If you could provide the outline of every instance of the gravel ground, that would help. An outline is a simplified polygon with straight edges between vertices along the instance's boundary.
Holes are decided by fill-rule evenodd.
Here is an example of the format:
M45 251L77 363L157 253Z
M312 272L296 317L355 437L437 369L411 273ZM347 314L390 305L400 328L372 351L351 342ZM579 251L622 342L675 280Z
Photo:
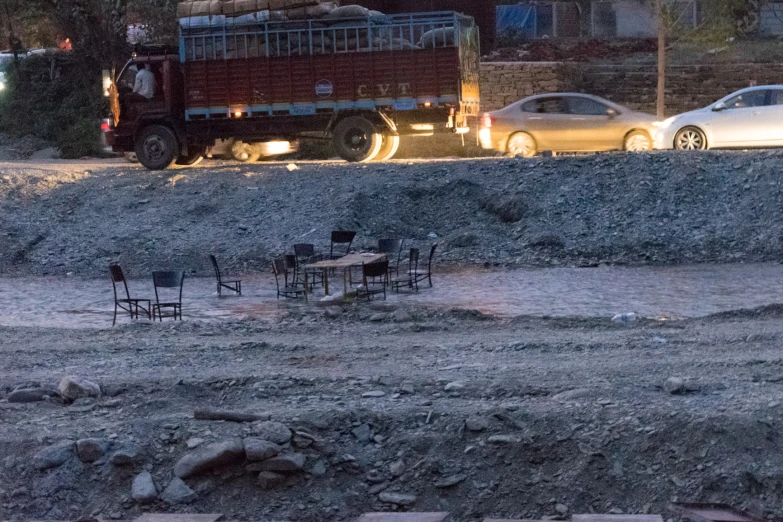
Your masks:
M226 323L137 324L99 331L2 327L0 387L7 395L0 403L0 514L3 519L63 519L89 515L129 519L143 511L220 512L235 520L345 521L371 510L447 510L455 521L480 521L485 516L534 518L584 512L671 513L666 506L671 500L728 502L776 517L783 516L781 437L782 366L779 347L783 334L780 306L681 322L638 321L625 328L605 320L518 318L501 322L473 313L388 308L378 305L295 308L282 320ZM192 494L142 505L131 497L131 482L147 470L160 490L169 486L191 444L208 453L212 442L233 445L236 438L260 438L280 443L279 452L303 470L281 473L276 483L259 482L261 463L225 458L225 452L196 456L207 469L184 478ZM58 397L31 403L10 402L12 389L54 388L65 375L77 375L101 385L102 397L80 398L68 405ZM250 412L286 426L199 420L192 417L199 407ZM116 462L120 449L131 456Z
M697 154L619 154L531 159L486 159L443 161L404 161L364 165L338 163L300 163L292 173L281 163L240 166L225 163L154 173L120 163L112 167L79 168L0 162L0 270L7 274L64 274L103 276L109 262L120 261L131 274L172 266L207 275L206 254L215 252L227 267L240 272L267 271L270 258L291 251L294 242L315 242L322 250L328 247L329 231L340 228L358 231L357 246L372 246L378 237L403 237L426 248L430 232L438 235L440 260L457 263L591 266L597 264L655 264L779 260L783 251L783 218L780 213L783 191L777 169L783 152L717 153Z
M773 519L783 517L781 432L783 308L776 306L681 321L638 320L626 326L587 317L493 319L477 312L420 308L411 302L292 306L267 319L123 325L113 329L0 326L0 520L62 520L90 516L129 520L144 511L221 512L230 520L326 522L348 520L371 510L450 511L454 522L479 522L484 516L567 519L573 513L661 513L671 518L670 501L728 502ZM551 265L777 260L781 250L779 153L607 155L520 160L418 161L363 165L304 162L294 172L277 163L249 166L223 164L153 173L118 163L0 163L0 267L5 275L31 276L60 273L105 277L107 263L119 260L132 275L171 265L206 274L205 254L215 252L234 271L266 271L268 258L290 250L292 243L311 239L323 247L332 228L357 229L360 247L382 236L400 236L427 245L431 231L443 245L440 258L454 264ZM253 423L196 419L197 408L253 413Z

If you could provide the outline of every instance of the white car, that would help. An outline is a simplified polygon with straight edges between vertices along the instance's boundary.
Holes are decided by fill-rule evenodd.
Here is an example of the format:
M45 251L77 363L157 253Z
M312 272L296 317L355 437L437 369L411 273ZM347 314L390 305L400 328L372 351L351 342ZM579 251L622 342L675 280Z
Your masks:
M656 133L655 145L656 149L703 150L717 148L783 147L783 85L770 85L753 87L740 90L704 108L678 115L661 122Z

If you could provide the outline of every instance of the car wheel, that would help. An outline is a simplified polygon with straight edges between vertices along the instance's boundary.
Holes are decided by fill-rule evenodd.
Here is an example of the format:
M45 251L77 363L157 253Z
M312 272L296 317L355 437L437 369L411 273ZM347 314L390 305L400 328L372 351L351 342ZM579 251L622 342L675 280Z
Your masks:
M631 131L625 138L624 145L624 151L635 152L641 152L650 151L652 148L652 140L646 131Z
M702 131L695 127L690 126L679 130L675 136L674 143L674 148L678 150L705 150L707 147L707 142L706 137Z
M383 135L379 133L372 122L360 116L353 116L341 120L333 130L333 144L338 155L345 160L351 162L364 162L373 160L380 152L383 142Z
M135 152L141 164L149 170L163 170L170 166L180 155L180 147L175 134L170 128L162 125L150 125L142 130L137 137L135 145Z
M507 150L508 155L512 157L521 156L525 158L533 157L537 151L537 146L535 140L530 134L523 132L517 132L508 139Z

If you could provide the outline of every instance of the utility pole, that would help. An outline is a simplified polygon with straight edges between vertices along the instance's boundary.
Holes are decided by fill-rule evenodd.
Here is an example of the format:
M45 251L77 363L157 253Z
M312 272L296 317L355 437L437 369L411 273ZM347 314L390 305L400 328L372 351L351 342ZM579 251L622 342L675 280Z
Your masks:
M662 120L665 116L665 95L666 73L666 29L663 8L663 0L655 0L656 18L657 18L658 46L657 65L658 63L657 78L657 99L656 103L657 111L657 117Z

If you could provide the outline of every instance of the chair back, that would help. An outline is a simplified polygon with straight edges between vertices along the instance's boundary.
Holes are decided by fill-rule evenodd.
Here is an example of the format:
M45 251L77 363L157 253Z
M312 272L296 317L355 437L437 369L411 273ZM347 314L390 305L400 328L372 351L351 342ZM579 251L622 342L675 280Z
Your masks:
M178 300L177 302L181 304L182 298L182 291L185 275L184 271L153 271L153 282L155 290L156 302L160 303L158 288L179 288L178 296Z
M214 270L217 281L219 284L221 281L221 275L219 267L215 256L213 255L209 255Z
M297 258L307 258L309 259L315 257L315 248L313 244L294 244L294 251Z
M346 256L350 249L353 241L355 237L356 233L355 231L332 231L331 236L330 257L334 257L334 249L335 245L342 245L347 244L345 251Z
M431 247L431 249L428 262L428 270L431 274L432 268L432 264L435 252L438 246L438 243L434 243Z
M398 264L400 259L404 240L396 239L379 239L378 242L378 248L376 252L388 254L392 259L395 254Z
M409 271L415 271L418 269L418 265L420 254L420 250L417 248L411 248L409 255Z
M280 275L283 275L285 277L285 281L287 284L287 258L292 256L284 256L286 257L277 258L272 261L272 270L274 274L277 288L280 289L279 280Z
M284 273L285 283L287 287L289 283L289 273L293 272L291 283L296 285L297 275L297 255L286 254L281 258L284 262L282 266L284 270L280 273Z
M371 263L362 265L363 277L365 281L368 279L380 277L386 278L389 264L388 260L384 260L382 261L378 261Z
M115 300L116 302L118 298L117 289L117 284L121 282L123 285L127 299L130 300L129 289L128 291L127 283L122 270L119 265L111 265L109 266L111 281L112 279Z

